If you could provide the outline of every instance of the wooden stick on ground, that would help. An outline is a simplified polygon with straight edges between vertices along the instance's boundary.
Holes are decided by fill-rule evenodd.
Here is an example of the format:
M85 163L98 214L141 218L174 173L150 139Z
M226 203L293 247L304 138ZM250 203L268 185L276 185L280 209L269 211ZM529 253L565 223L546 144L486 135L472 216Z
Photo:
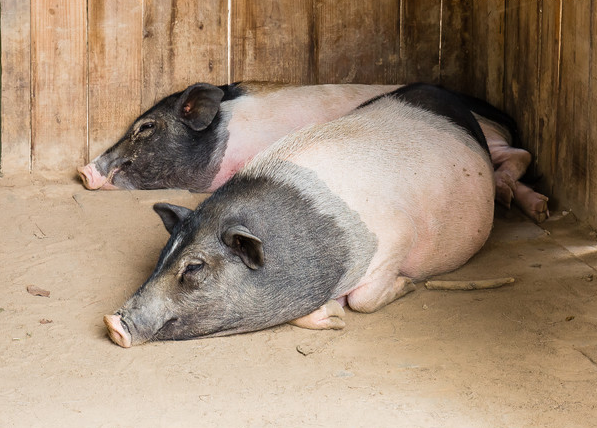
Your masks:
M425 288L432 290L470 290L489 289L498 288L507 284L510 284L514 282L514 278L510 277L503 278L498 278L472 281L450 280L431 280L425 282Z

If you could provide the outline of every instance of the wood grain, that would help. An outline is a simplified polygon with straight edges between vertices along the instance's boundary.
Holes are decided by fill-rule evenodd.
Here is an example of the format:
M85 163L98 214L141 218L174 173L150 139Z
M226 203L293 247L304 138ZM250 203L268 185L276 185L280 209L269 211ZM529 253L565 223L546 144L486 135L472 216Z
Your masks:
M508 13L506 20L506 61L505 65L506 75L505 108L517 121L521 138L521 145L537 159L538 148L537 121L537 111L539 80L539 65L538 60L539 54L537 38L540 33L539 28L538 2L528 2L520 3L516 1L510 0L506 2ZM532 163L531 170L536 165Z
M317 66L315 61L317 30L313 22L313 0L280 1L276 0L253 1L247 0L232 1L231 22L231 81L250 80L274 81L292 83L315 83Z
M472 36L471 49L473 76L469 82L470 88L464 90L478 97L486 100L498 108L503 108L504 104L505 18L506 20L505 0L473 0Z
M473 56L473 5L473 0L444 0L441 4L442 9L441 14L441 29L440 72L439 81L442 85L448 88L468 93L472 95L477 95L474 90ZM478 79L484 81L486 79Z
M441 0L403 0L402 5L402 24L403 32L400 53L400 58L404 67L404 82L409 83L417 81L423 81L429 83L438 83L440 75L440 59L439 55Z
M403 68L406 64L400 62L400 3L393 0L381 0L374 2L363 2L325 0L317 2L315 9L315 23L317 38L316 44L317 68L315 72L319 83L400 83L404 81Z
M1 32L2 93L1 106L1 161L0 172L10 175L30 172L31 124L31 111L30 86L31 82L30 65L30 3L19 0L2 0L0 4L1 10L1 20L0 24Z
M89 40L88 44L89 54L89 143L88 160L93 158L115 143L129 125L140 112L141 88L141 72L142 4L137 0L121 0L117 2L106 2L102 0L88 0Z
M592 0L589 14L591 21L590 26L591 32L590 36L591 44L589 71L588 106L589 111L587 124L589 128L588 131L588 153L587 157L588 171L587 189L588 195L586 206L586 220L591 224L597 226L597 174L595 167L597 160L597 53L593 51L597 40L597 0Z
M145 110L170 93L181 90L196 82L206 82L214 84L226 84L227 76L227 0L207 0L199 2L192 0L145 0L144 6L142 55L143 61L142 109Z
M558 101L560 62L560 46L561 18L560 9L562 0L542 0L540 5L542 11L541 20L539 87L537 111L538 116L537 127L537 172L542 178L539 189L550 197L551 205L555 206L559 200L556 190L556 172L558 145L557 134Z
M82 2L63 0L37 0L31 3L32 77L33 96L32 103L32 168L37 171L45 172L56 171L72 171L86 160L87 144L87 99L86 4Z
M590 170L594 170L594 165L589 165L588 149L589 143L588 136L590 124L596 120L589 116L588 94L590 70L590 43L591 31L590 0L572 2L563 1L562 6L561 65L557 115L557 128L556 181L558 185L555 190L562 204L580 215L586 214L589 192Z

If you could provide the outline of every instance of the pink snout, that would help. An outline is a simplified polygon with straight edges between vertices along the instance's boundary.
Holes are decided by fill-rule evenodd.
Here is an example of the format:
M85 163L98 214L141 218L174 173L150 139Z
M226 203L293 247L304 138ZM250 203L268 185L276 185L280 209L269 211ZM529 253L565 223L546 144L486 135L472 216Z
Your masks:
M126 331L121 322L121 317L118 315L105 315L103 319L105 324L108 329L109 335L113 342L122 347L127 348L131 347L131 335Z
M84 186L88 189L93 190L100 189L116 189L116 186L112 185L108 180L108 177L101 175L98 171L94 163L90 163L82 167L78 167L77 170L83 182Z

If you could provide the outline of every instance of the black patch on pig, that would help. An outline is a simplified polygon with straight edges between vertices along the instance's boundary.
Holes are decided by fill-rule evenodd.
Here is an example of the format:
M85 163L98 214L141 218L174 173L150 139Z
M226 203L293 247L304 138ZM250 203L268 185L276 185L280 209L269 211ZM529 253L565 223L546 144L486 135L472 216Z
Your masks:
M114 171L112 181L118 187L134 189L182 188L197 191L205 191L210 185L218 171L226 147L228 136L226 129L228 118L218 111L210 124L204 129L196 131L187 125L176 108L180 105L179 100L185 91L180 91L164 98L136 119L134 123L120 140L101 155L96 162L96 168L103 176L108 176ZM224 93L221 102L233 100L243 95L245 90L237 83L219 86ZM151 124L151 130L139 132L144 123Z
M137 308L153 306L142 302L144 294L156 296L151 287L167 290L162 298L179 303L154 333L153 340L189 339L194 337L235 333L258 330L282 323L311 313L330 299L334 288L350 267L350 252L345 232L331 216L320 213L311 201L290 185L277 183L267 178L244 177L236 175L181 222L177 224L152 276L133 296ZM248 268L234 250L221 241L227 230L240 224L261 240L264 258L262 267ZM190 290L182 291L172 272L177 271L182 256L194 247L207 256L201 274L203 279ZM144 315L122 310L123 317L138 330L144 328L135 322L135 318L143 319Z
M392 92L374 98L362 104L359 108L367 106L384 97L391 97L406 103L416 108L420 108L446 118L469 133L488 154L489 148L485 137L479 124L469 109L455 93L444 89L438 86L421 83L416 83L404 86Z
M461 93L455 92L451 92L458 97L463 104L473 112L485 118L498 124L506 129L509 133L512 139L512 146L521 148L520 138L516 121L508 114L485 101L481 99Z

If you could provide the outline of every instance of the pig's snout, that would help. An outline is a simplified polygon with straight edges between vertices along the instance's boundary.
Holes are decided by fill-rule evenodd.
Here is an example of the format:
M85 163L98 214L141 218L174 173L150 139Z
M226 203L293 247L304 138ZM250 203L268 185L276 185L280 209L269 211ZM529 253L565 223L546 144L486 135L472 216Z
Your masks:
M117 344L122 347L127 348L131 347L132 342L130 333L129 333L127 328L122 324L120 315L105 315L103 319L105 324L108 329L109 335L112 340Z
M97 169L95 163L90 163L82 167L78 167L77 170L83 182L84 186L88 189L93 190L102 189L106 189L111 190L118 188L112 184L110 180L114 172L113 172L107 177L102 175Z
M94 163L90 163L82 167L78 167L77 170L82 180L84 185L87 189L94 190L101 188L107 181L107 177L101 175L98 171Z

